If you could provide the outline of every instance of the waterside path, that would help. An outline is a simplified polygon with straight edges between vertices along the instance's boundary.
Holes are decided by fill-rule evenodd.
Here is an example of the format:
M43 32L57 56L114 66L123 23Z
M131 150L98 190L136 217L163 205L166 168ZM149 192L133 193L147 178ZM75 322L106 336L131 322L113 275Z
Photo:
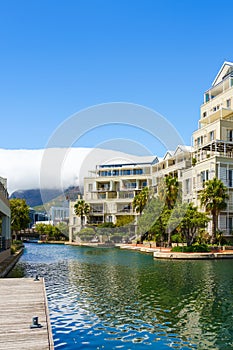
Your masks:
M132 244L126 245L128 244L122 244L118 246L122 249L125 249L137 251L144 253L147 253L152 254L155 259L169 259L174 260L172 259L185 260L198 260L221 259L233 259L233 252L232 247L228 250L224 250L220 249L214 250L208 253L189 253L173 252L172 253L170 248L164 248L149 246L145 246L142 244L138 244L136 245Z
M47 303L44 281L43 279L36 281L32 278L7 278L5 279L0 279L0 350L17 350L27 349L34 350L50 350L54 349ZM38 323L42 327L34 328L29 327L33 324L32 319L34 316L38 317Z

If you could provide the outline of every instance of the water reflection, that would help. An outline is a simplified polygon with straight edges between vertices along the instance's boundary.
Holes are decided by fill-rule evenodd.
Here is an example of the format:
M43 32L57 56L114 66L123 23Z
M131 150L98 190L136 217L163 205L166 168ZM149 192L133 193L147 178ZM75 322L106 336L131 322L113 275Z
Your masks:
M232 261L153 261L152 257L134 252L127 252L116 249L84 248L64 246L40 245L27 245L27 249L16 269L28 276L38 274L45 277L56 349L145 349L149 348L158 349L233 349L233 329L232 325L233 309L233 290Z

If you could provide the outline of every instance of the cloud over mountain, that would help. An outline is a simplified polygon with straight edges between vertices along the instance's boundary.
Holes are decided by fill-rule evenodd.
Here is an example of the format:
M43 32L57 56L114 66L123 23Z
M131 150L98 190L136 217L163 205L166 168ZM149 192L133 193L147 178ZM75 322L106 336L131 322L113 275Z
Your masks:
M125 163L141 161L145 161L145 157L140 157L117 151L102 149L80 148L71 148L67 149L61 148L55 148L47 150L42 149L34 150L14 150L0 149L0 176L6 178L8 185L8 192L11 193L16 190L23 190L37 188L46 188L50 189L57 188L66 188L73 185L82 185L83 181L83 177L88 175L89 170L94 170L97 164L114 162ZM61 161L57 167L57 160ZM47 156L47 163L44 161Z

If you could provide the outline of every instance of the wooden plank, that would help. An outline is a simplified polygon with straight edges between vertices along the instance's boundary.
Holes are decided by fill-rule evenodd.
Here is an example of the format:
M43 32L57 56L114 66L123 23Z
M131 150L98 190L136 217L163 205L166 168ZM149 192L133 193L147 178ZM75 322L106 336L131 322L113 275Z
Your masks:
M7 279L0 279L0 350L12 349L23 350L53 350L54 348L50 321L49 316L44 280L35 281L31 278L11 278ZM42 327L40 328L31 329L32 319L36 315Z

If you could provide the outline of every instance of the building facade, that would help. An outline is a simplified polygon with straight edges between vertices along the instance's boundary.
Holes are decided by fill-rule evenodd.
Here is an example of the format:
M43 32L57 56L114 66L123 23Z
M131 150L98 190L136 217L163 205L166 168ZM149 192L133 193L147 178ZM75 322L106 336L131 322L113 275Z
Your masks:
M98 224L106 222L111 222L115 225L120 217L128 215L132 217L132 222L136 223L138 214L133 210L132 203L135 196L145 187L152 187L152 166L158 162L158 158L153 156L149 158L151 160L144 163L140 162L125 164L105 164L97 166L95 171L92 177L85 178L84 185L84 200L90 204L89 224Z
M7 189L7 180L4 178L0 177L0 216L1 220L0 241L0 262L7 258L11 253L10 247L11 245L11 229L10 216L11 218L10 211L10 206L8 194Z
M224 62L211 87L204 94L204 101L200 109L200 113L199 128L193 134L192 167L183 171L183 199L188 202L192 202L201 208L199 198L200 192L204 187L204 182L215 177L220 178L227 188L229 197L227 209L220 213L218 226L220 231L224 233L224 236L232 236L233 232L233 108L233 63L229 62ZM211 233L211 226L209 230Z

